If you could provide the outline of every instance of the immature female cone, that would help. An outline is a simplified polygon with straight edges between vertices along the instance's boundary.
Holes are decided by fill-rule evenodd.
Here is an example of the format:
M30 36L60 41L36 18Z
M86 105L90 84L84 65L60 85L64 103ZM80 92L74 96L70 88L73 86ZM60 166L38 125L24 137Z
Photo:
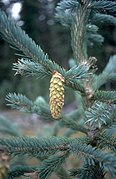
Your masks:
M64 102L64 78L61 74L56 71L53 74L53 75L50 82L50 107L51 113L53 118L57 119L60 116L61 112Z

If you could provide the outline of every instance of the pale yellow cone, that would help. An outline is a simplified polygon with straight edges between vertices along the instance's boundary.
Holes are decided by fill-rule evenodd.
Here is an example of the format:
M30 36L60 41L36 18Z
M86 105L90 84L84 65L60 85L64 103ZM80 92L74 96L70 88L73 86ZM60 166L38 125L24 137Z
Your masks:
M56 119L60 117L61 112L64 102L64 78L61 74L56 71L55 71L51 79L50 84L50 107L51 113L53 118Z

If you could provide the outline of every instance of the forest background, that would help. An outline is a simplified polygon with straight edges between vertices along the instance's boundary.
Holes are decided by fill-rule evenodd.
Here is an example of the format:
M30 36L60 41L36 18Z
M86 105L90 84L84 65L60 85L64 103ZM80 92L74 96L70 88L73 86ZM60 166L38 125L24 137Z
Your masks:
M49 54L50 58L67 69L69 68L70 63L72 63L72 53L70 43L70 34L69 31L71 30L62 26L56 21L55 16L55 9L56 5L60 0L35 0L37 1L29 0L0 0L0 9L4 10L7 15L12 16L21 28L25 30L28 35L38 44L42 47L43 50ZM28 81L26 77L22 78L19 74L14 77L14 72L12 69L12 63L18 62L18 57L14 55L15 51L9 47L9 46L0 36L0 107L1 109L6 107L5 102L5 97L8 93L17 92L24 94L28 97L33 100L38 96L43 96L47 101L49 96L48 94L49 92L49 81L45 79L39 80L34 79L36 78L30 77L29 76ZM116 28L112 23L111 25L107 24L102 24L102 28L100 25L100 34L104 36L104 40L103 45L95 45L91 44L89 48L89 56L95 56L98 60L97 64L98 68L98 74L104 68L108 61L110 56L116 54ZM69 97L65 100L65 104L70 104L73 100L73 95L69 90L67 96ZM109 83L101 88L111 89L113 90L116 86L112 83ZM14 12L19 11L19 15L15 16ZM19 7L19 9L15 8Z

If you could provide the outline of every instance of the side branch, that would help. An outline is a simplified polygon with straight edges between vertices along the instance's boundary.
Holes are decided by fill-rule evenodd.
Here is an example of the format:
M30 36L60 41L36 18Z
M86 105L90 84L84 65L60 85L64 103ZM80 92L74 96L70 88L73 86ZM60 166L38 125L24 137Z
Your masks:
M0 31L4 39L9 43L15 48L15 50L22 52L25 56L24 57L31 59L39 63L46 69L49 74L53 74L54 71L58 71L65 79L66 77L66 86L68 86L75 89L75 90L79 90L80 92L85 93L85 91L84 87L80 81L75 79L72 80L67 78L67 74L65 69L61 67L56 63L55 62L50 60L47 54L44 53L40 46L36 45L34 41L19 27L9 18L6 16L4 12L0 11Z

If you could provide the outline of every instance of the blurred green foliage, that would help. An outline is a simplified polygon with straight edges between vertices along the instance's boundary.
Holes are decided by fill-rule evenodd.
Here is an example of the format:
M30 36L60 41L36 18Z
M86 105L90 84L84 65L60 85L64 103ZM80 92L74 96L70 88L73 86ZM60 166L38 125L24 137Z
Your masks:
M9 0L7 4L2 1L0 3L0 8L5 11L9 15L11 15L11 9L15 3L21 3L20 18L16 20L16 24L17 22L35 42L40 45L45 52L47 52L51 59L55 60L59 64L68 69L68 60L72 57L72 53L70 45L70 36L69 29L62 27L56 20L54 16L55 14L55 10L56 4L60 1L58 0L51 1L47 0L40 0L36 1L28 0ZM0 96L0 105L4 107L5 101L5 96L10 92L19 92L24 94L27 96L31 97L31 99L35 99L35 97L40 95L45 97L47 100L49 89L49 81L45 79L41 81L35 79L31 77L27 78L16 75L14 79L14 73L12 70L12 64L18 60L18 57L14 55L14 52L5 41L0 38ZM100 71L104 68L108 60L110 55L116 54L116 29L113 25L109 25L105 24L106 25L102 25L100 32L105 38L105 42L104 40L103 46L93 46L89 47L89 52L91 56L96 56L99 60L98 66ZM71 100L71 97L68 99Z

